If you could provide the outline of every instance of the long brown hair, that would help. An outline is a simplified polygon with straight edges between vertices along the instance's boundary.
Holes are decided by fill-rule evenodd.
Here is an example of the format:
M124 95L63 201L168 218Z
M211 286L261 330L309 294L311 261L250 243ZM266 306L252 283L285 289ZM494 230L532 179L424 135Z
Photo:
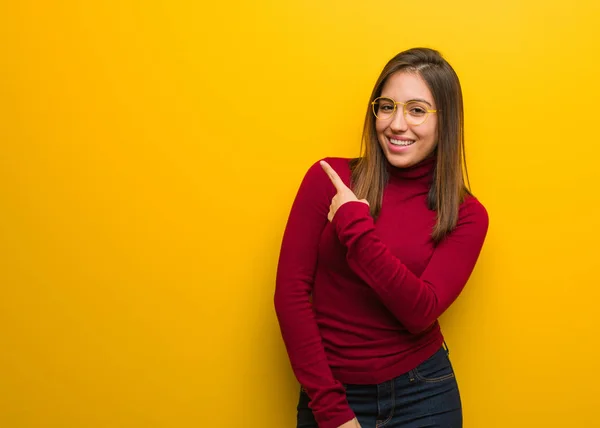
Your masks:
M389 179L387 160L379 144L375 126L375 119L371 109L371 102L380 95L383 87L390 76L400 71L418 74L423 79L431 92L438 110L438 141L435 149L437 153L433 182L430 189L427 202L430 209L437 212L437 220L431 235L434 242L438 243L457 226L459 207L466 194L470 194L468 183L468 177L464 147L464 120L462 92L458 76L448 62L436 50L425 48L415 48L399 53L387 63L376 82L370 98L364 124L361 148L362 156L351 163L353 189L358 198L369 200L372 217L377 218L381 209L384 189Z

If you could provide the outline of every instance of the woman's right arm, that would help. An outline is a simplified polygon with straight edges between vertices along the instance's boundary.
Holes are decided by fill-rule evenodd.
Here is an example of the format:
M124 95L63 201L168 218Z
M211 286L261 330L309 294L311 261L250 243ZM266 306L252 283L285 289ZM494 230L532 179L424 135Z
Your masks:
M350 421L355 417L347 402L344 388L341 383L334 379L328 363L310 300L317 263L318 245L321 234L328 222L327 216L331 199L336 192L317 161L308 171L303 180L293 204L283 238L277 272L274 303L282 335L295 376L311 399L310 406L320 428L337 428Z

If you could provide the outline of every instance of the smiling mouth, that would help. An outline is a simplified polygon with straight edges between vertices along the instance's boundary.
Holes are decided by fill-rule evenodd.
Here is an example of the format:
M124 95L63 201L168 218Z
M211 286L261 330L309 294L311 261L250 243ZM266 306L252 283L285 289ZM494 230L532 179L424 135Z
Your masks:
M389 138L390 143L393 145L402 147L409 146L415 143L415 141L413 140L397 140Z

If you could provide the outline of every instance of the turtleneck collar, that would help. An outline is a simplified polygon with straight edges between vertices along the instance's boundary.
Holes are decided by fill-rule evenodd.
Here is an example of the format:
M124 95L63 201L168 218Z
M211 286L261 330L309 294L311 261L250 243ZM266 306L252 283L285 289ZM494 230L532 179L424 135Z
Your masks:
M390 174L390 179L393 180L397 179L404 180L422 180L431 183L433 178L433 173L435 169L437 158L437 153L435 153L420 162L407 168L400 168L392 166L388 161L388 170Z

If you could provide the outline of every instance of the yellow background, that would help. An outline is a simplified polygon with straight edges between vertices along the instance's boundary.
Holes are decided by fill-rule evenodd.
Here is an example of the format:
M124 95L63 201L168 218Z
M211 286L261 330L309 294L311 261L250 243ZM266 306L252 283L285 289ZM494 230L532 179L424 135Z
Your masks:
M8 428L293 427L298 389L282 345L272 303L278 249L289 208L303 174L311 163L324 156L357 156L365 107L373 84L385 62L399 51L415 46L435 47L445 55L461 77L466 104L467 152L472 189L490 212L490 231L478 265L463 295L441 320L459 380L467 428L524 427L597 427L600 390L598 330L600 326L598 265L598 97L600 5L596 0L479 2L475 1L368 2L331 0L201 2L180 0L40 1L22 0L0 4L0 426Z

